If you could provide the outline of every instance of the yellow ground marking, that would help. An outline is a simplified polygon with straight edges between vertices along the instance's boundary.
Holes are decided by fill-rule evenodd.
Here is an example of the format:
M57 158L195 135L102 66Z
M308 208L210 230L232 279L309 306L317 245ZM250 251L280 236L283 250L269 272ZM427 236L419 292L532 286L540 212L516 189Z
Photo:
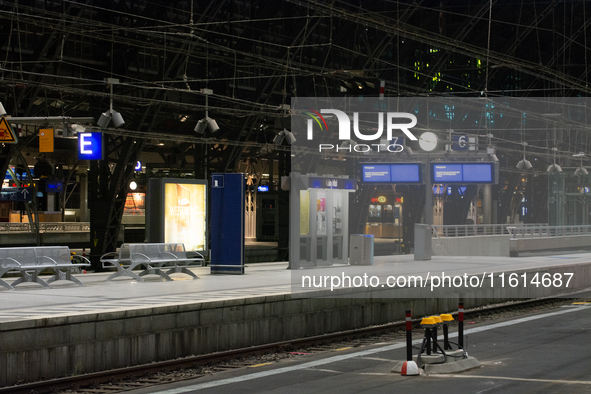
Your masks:
M263 363L249 366L249 368L261 367L262 366L273 364L272 362L266 362L268 363Z

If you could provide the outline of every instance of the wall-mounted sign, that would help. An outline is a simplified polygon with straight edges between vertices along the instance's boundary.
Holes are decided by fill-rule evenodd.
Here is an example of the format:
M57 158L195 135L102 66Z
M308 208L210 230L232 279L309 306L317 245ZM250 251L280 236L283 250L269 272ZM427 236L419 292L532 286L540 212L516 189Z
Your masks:
M54 152L54 129L39 129L39 153L48 152Z
M142 169L142 165L141 161L136 161L136 164L134 168L134 171L141 171Z
M33 188L29 187L11 187L7 188L2 188L0 195L0 201L31 201L33 197Z
M85 132L83 133L78 133L78 148L79 146L78 158L81 160L103 160L103 144L102 133L98 132Z
M9 124L4 116L3 115L0 119L0 143L15 144L19 141L16 135Z
M497 184L496 167L492 162L485 163L481 162L473 163L461 163L456 162L452 163L432 163L432 183L463 184Z
M269 190L269 186L265 185L261 186L258 186L257 190L259 191L257 192L268 192Z
M421 163L385 163L367 164L362 164L362 176L363 182L370 183L395 183L400 184L411 183L422 183L422 170Z

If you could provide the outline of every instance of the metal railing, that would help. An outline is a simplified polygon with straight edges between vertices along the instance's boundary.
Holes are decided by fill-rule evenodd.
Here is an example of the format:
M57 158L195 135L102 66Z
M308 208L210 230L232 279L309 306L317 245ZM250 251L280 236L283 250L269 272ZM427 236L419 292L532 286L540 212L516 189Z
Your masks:
M39 233L76 232L90 232L90 222L41 222L39 225ZM35 230L34 224L30 223L0 223L0 233L33 233Z
M545 237L563 237L568 236L591 235L591 226L587 225L585 226L550 226L528 227L522 227L510 226L508 229L511 235L511 239L526 238L531 238L536 237L540 238Z
M547 224L525 224L521 225L511 224L483 224L479 225L432 225L432 237L453 237L476 236L499 235L507 235L511 234L508 228L533 228L533 229L547 226Z

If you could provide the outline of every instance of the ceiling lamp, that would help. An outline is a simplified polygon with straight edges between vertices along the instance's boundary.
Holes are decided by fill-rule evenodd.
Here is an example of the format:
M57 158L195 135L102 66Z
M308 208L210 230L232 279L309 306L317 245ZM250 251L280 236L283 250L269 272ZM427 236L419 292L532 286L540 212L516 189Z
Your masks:
M119 79L113 78L107 78L107 84L109 84L110 90L110 107L108 111L102 113L97 123L100 128L107 128L111 120L113 121L113 126L116 128L124 125L125 122L121 114L113 109L113 84L119 84Z
M296 140L296 139L292 132L291 132L286 129L284 129L278 133L275 137L273 141L273 142L276 146L280 146L283 142L285 140L287 141L288 145L292 145Z
M520 170L524 168L527 170L531 169L532 167L532 165L530 161L525 159L525 157L517 163L516 167Z
M573 154L573 157L580 158L580 167L578 167L575 171L575 176L581 176L579 175L587 176L589 173L587 169L583 167L583 158L585 157L585 153L583 152L581 152L577 154Z
M205 117L197 122L196 127L195 125L194 131L199 134L204 134L208 127L212 133L216 132L220 129L216 121L208 116L208 98L209 94L213 94L213 90L209 89L201 89L201 93L205 94Z
M523 155L523 159L518 162L516 166L519 170L523 169L525 167L526 170L528 170L532 168L532 166L531 162L526 159L525 154L525 147L527 146L527 142L523 141L523 133L522 131L522 135Z
M557 164L556 163L549 165L549 166L547 170L548 173L560 173L562 172L562 168Z

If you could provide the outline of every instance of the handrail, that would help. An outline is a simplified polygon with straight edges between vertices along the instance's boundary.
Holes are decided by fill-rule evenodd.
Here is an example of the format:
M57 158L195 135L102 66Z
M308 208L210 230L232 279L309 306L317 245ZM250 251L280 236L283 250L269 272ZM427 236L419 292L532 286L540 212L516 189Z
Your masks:
M90 222L42 222L38 224L40 233L76 232L90 232ZM34 225L31 223L15 223L5 222L0 224L0 233L34 233Z
M538 228L543 226L547 226L547 224L480 224L476 225L432 225L432 236L437 237L443 236L444 237L482 236L491 235L509 235L510 233L509 228Z
M582 225L578 226L545 226L525 228L526 227L517 227L513 226L508 228L511 235L511 239L526 238L531 238L536 237L540 238L547 237L561 237L572 236L591 235L591 225Z

